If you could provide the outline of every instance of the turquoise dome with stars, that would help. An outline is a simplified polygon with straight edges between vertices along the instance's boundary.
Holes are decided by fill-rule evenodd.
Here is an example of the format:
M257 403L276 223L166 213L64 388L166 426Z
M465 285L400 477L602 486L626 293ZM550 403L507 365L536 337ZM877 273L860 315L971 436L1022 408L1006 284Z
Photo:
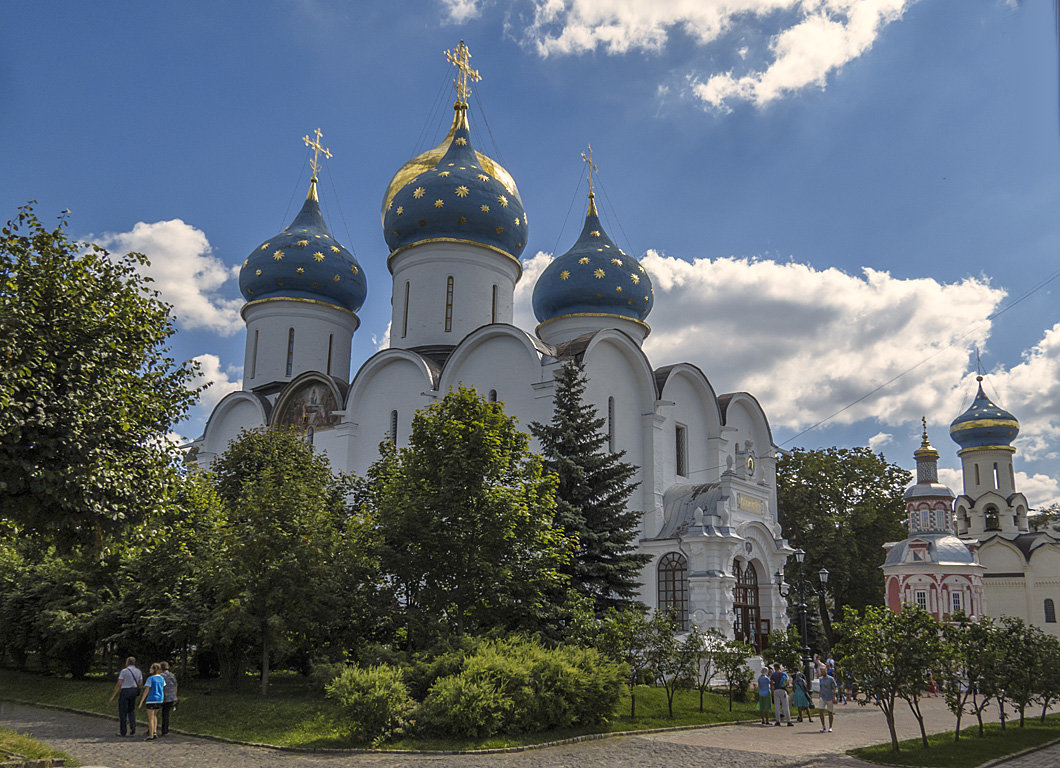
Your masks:
M613 315L643 322L652 309L654 297L651 279L637 260L617 247L603 229L595 205L594 194L590 192L588 209L582 231L572 248L554 260L539 277L534 289L532 302L535 315L541 324L570 315Z
M415 244L431 242L464 242L484 246L517 260L527 243L528 221L517 190L508 176L503 181L492 173L495 163L485 161L473 148L466 118L466 105L457 102L457 113L446 150L436 163L416 174L385 200L383 217L384 235L392 256L398 251Z
M266 299L292 299L320 301L355 313L363 304L367 294L367 283L364 273L354 256L330 234L320 210L314 177L302 208L291 224L280 233L258 246L244 262L239 275L239 289L248 302Z
M978 392L971 406L951 423L950 430L951 437L962 449L1008 448L1019 433L1019 422L1012 414L994 404L985 394L982 386L983 376L978 376Z

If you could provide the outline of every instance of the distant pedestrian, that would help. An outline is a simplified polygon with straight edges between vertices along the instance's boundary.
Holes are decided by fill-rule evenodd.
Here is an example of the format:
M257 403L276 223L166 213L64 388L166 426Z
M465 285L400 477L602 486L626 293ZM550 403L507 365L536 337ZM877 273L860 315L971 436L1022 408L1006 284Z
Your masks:
M813 718L812 709L813 708L811 693L805 676L801 670L794 675L793 684L794 689L792 699L792 704L797 710L798 715L797 719L798 723L803 721L803 710L806 710L806 717L812 725Z
M818 709L820 713L821 725L821 732L832 732L834 719L834 708L836 693L838 686L830 668L820 680L820 694L821 700ZM826 730L825 723L825 714L827 710L828 716L828 725Z
M157 720L158 712L163 706L165 681L161 673L161 667L157 662L150 666L150 674L145 683L138 707L143 708L146 702L148 713L148 735L145 740L157 740Z
M772 703L772 693L770 677L768 675L768 668L763 667L760 675L757 679L758 693L758 703L757 707L760 715L762 725L769 725L768 721L769 715L773 708Z
M177 680L170 670L168 662L160 662L162 676L164 680L163 701L161 712L161 726L160 735L167 735L169 731L170 714L177 702Z
M113 691L108 701L113 702L114 698L118 695L119 733L120 737L135 735L136 725L135 711L136 707L136 698L143 681L143 673L135 666L136 660L131 656L126 659L125 667L120 671Z
M782 669L780 663L774 663L774 673L770 676L775 714L775 725L779 726L783 720L789 726L793 726L790 716L790 707L787 690L788 682L788 676Z

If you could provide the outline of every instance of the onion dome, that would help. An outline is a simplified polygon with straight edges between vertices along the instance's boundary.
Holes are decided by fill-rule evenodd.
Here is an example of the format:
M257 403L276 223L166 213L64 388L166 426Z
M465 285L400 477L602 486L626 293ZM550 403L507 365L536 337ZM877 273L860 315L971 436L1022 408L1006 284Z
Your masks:
M978 376L978 392L970 408L953 421L950 427L950 436L963 449L1009 448L1019 432L1019 423L1013 415L993 403L985 394L982 385L983 376Z
M581 234L570 250L552 261L538 279L533 292L533 310L540 324L570 315L608 315L626 318L643 323L655 303L651 279L637 260L624 252L609 238L600 221L595 204L594 193L590 191L588 209Z
M528 222L518 191L508 172L487 157L476 152L472 144L466 116L467 104L459 100L455 105L454 123L442 145L414 159L400 170L389 185L383 204L384 235L392 255L399 250L418 243L437 242L462 242L483 246L517 260L527 243ZM445 152L438 156L437 151L443 147Z
M354 256L330 234L320 210L316 185L318 179L314 176L302 208L291 224L280 233L258 246L244 262L239 274L239 289L248 302L266 299L289 299L318 301L355 312L362 306L367 294L367 285L364 273Z
M913 499L935 497L950 499L956 498L951 489L939 482L937 465L939 454L929 441L926 426L926 419L923 419L924 427L921 446L913 454L917 463L916 478L916 483L905 490L904 495L905 500Z

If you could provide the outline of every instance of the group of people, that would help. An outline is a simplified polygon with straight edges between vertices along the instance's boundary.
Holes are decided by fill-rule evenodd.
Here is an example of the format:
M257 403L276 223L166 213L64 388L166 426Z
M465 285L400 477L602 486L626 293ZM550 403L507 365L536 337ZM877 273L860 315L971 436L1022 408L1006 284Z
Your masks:
M118 697L119 737L136 735L136 709L146 707L148 716L148 734L145 740L154 740L169 733L170 714L177 701L177 681L166 662L153 663L149 669L150 675L145 682L142 671L137 667L135 657L129 656L119 674L109 701L113 702ZM161 731L158 727L158 715L161 711ZM137 695L141 696L137 705Z
M758 695L758 708L762 725L769 725L770 713L774 714L774 725L779 726L783 723L793 728L790 710L792 705L797 709L797 722L803 722L803 713L809 722L813 722L813 694L806 677L800 669L791 679L779 663L775 663L771 675L768 667L763 667L757 681ZM819 712L822 732L833 732L834 708L839 688L834 675L834 668L825 667L820 670L819 682L820 702L817 706ZM788 695L789 687L793 688L792 697ZM828 717L827 728L825 724L826 712Z

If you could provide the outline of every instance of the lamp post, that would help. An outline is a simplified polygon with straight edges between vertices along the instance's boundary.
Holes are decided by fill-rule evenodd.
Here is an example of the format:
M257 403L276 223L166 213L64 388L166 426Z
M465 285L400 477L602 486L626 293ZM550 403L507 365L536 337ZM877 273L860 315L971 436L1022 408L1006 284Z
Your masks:
M798 596L798 608L800 615L800 627L803 644L802 651L803 668L808 686L813 678L810 668L811 657L808 642L807 618L808 610L806 599L821 594L804 578L803 565L806 553L803 549L797 549L794 554L798 566L796 582L784 590L784 574L782 570L778 570L774 577L775 583L782 597L786 599L793 594ZM822 592L826 587L829 576L827 569L821 568L818 572Z

